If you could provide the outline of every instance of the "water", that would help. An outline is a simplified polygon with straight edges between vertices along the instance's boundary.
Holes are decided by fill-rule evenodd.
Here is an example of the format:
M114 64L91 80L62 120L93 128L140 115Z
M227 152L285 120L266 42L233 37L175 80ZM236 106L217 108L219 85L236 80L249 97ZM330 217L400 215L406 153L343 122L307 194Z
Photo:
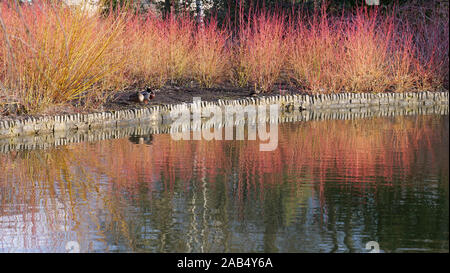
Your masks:
M14 151L0 154L0 252L66 252L73 240L81 252L366 252L365 245L368 241L377 241L384 252L448 252L449 226L449 115L420 115L346 120L311 121L280 124L278 149L272 152L259 152L259 141L175 141L167 134L140 136L74 144L48 149Z

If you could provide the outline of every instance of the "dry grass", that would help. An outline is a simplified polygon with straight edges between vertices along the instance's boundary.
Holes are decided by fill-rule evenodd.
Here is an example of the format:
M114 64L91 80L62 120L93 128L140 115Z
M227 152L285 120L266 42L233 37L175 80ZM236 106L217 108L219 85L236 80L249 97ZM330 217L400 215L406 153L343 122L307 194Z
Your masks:
M393 33L390 18L382 18L385 20L378 20L378 15L369 13L362 11L358 11L354 18L345 23L343 31L344 38L342 44L344 53L342 56L342 70L343 84L347 91L354 92L381 92L387 90L390 86L390 80L391 72L389 68L389 48Z
M417 57L417 62L414 68L417 71L418 77L422 79L419 88L424 89L431 89L439 87L449 88L449 58L448 54L449 50L449 5L448 1L431 1L426 5L421 6L407 5L399 8L399 20L401 24L409 24L412 33L414 34L411 41L415 46Z
M2 26L6 46L2 48L9 60L5 65L3 85L9 90L14 90L15 98L30 113L40 112L53 105L63 104L69 101L85 98L85 103L93 102L97 98L104 98L105 94L96 93L102 91L94 87L120 66L121 62L111 62L111 60L121 60L116 51L115 43L123 27L122 18L109 18L103 19L93 16L89 16L80 8L69 8L38 3L33 8L24 8L17 5L15 9L8 8L5 3L1 5Z
M285 33L284 16L277 14L269 14L262 12L260 13L251 15L249 20L241 25L239 31L239 40L234 50L234 80L240 86L245 86L250 85L258 92L268 92L280 78L285 62L286 56L284 39Z
M332 92L340 92L343 88L343 81L338 62L343 53L342 48L339 44L343 39L343 35L340 29L330 29L328 19L325 13L321 18L317 12L310 21L301 20L289 26L289 33L287 41L287 45L289 54L287 64L289 75L295 84L313 92L322 92L332 90Z
M111 94L124 88L147 86L160 87L168 84L182 86L194 81L206 88L220 85L226 82L260 92L271 92L278 83L289 83L293 87L313 93L409 91L432 90L448 86L448 9L431 5L419 8L406 6L389 14L381 14L376 10L369 11L361 8L339 17L331 17L326 14L325 8L310 16L262 12L250 14L247 21L242 20L237 29L219 28L215 20L207 21L203 29L198 29L193 18L186 14L176 16L172 15L164 20L154 14L136 15L130 10L119 10L109 15L89 14L82 9L36 1L33 6L20 6L14 1L0 3L0 107L10 104L20 105L27 113L41 113L57 106L72 104L89 108L103 104Z
M448 46L448 31L443 20L417 26L412 26L408 20L401 21L392 15L380 15L377 10L370 11L360 8L354 14L338 18L328 18L325 12L315 14L311 20L307 21L300 20L293 25L289 33L288 48L289 55L288 59L289 73L296 84L313 93L354 92L383 92L387 91L402 92L413 90L427 90L439 88L444 84L446 74L448 79L448 53L443 53ZM417 29L432 28L425 32L417 32ZM428 43L427 37L431 37L432 43ZM447 40L447 47L443 44Z
M226 31L218 29L216 22L212 21L207 24L203 30L199 31L196 37L193 53L193 78L204 87L210 88L225 81L227 72L230 66L230 52L226 46L226 42L229 35Z
M194 21L187 17L180 20L172 16L165 21L150 14L145 18L141 18L137 16L133 15L129 18L123 39L126 50L127 60L125 72L127 80L126 84L131 85L135 83L157 87L161 86L168 82L175 84L183 84L189 80L192 72L189 66L192 62L193 58L194 39L195 27Z

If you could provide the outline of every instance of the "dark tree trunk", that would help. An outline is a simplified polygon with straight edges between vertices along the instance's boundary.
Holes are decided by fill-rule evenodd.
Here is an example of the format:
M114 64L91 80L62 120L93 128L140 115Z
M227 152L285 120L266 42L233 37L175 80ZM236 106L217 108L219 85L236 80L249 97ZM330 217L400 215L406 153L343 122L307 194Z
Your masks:
M197 20L198 26L202 29L203 29L204 23L204 14L203 1L201 0L196 0L196 6L197 16Z
M167 18L169 15L171 11L171 0L165 0L164 7L163 18Z

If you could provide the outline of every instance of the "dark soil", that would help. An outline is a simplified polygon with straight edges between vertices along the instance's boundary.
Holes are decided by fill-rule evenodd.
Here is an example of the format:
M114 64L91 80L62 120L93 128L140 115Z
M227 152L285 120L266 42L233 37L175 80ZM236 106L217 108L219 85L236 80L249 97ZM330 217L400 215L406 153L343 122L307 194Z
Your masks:
M254 89L230 87L211 88L189 87L181 87L167 86L160 89L153 89L155 93L155 98L149 102L150 105L160 105L186 103L193 102L193 97L199 97L203 101L216 101L220 99L226 100L242 99L251 96L261 96L287 94L298 94L299 92L295 90L286 88L279 89L278 92L264 93L257 94L252 90ZM119 93L104 106L107 110L115 109L128 108L131 105L137 106L145 104L134 103L127 98L138 90L132 90Z

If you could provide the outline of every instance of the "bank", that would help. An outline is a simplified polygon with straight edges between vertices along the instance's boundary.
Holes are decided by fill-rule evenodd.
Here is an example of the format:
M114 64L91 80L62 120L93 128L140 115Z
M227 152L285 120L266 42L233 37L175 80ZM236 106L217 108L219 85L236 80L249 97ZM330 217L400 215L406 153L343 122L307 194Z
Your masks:
M237 96L228 98L221 93L221 98L207 97L197 105L190 101L143 106L129 106L124 109L82 113L25 117L20 117L12 119L0 119L0 138L8 138L22 136L53 134L60 132L83 130L93 130L101 128L116 128L129 124L144 124L159 125L172 123L169 111L183 107L193 108L193 106L202 109L214 106L224 107L228 105L264 105L279 104L281 112L304 111L314 111L322 109L337 109L348 110L382 106L399 107L410 107L440 105L448 105L449 91L440 92L416 92L394 93L351 93L311 95L303 94L294 94L259 96Z

